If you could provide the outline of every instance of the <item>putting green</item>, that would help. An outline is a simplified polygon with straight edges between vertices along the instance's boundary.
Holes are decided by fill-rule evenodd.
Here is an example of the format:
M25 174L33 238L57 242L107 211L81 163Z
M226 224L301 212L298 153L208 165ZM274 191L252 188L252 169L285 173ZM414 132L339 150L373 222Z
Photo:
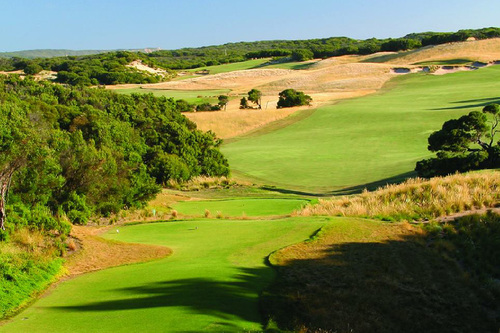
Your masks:
M475 71L450 74L440 76L413 74L396 78L380 93L320 108L309 117L284 128L263 135L244 138L224 145L222 151L228 159L234 175L240 178L291 189L322 192L400 180L413 173L416 161L432 156L427 150L427 138L434 131L440 128L443 122L474 110L479 110L486 104L500 100L500 66L493 66Z
M274 270L266 265L264 258L275 250L306 239L327 222L328 218L293 218L285 220L265 221L245 221L203 220L146 224L124 227L107 234L106 238L124 241L170 246L174 252L171 257L148 263L118 267L84 275L62 283L44 297L0 328L0 332L195 332L207 331L228 332L258 331L262 329L258 306L258 294L274 279Z
M260 216L285 215L291 213L309 202L310 200L296 199L257 198L259 199L240 199L218 200L196 201L185 201L176 203L173 208L182 214L189 215L204 215L207 209L213 216L220 213L223 217Z

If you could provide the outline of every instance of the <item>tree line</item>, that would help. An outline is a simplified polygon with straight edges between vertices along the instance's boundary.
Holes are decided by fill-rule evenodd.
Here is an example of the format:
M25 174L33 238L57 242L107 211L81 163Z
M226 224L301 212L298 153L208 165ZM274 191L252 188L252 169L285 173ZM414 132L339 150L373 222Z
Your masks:
M65 220L85 224L92 215L108 216L125 208L140 207L159 192L160 186L171 179L183 181L198 175L225 176L229 174L228 162L219 151L221 141L212 133L198 131L194 123L181 115L176 100L146 94L120 95L104 89L91 89L80 87L69 87L15 77L0 77L0 229L8 229L0 233L0 238L7 237L9 228L26 227L48 231L53 230L63 233L70 231Z
M283 40L229 43L223 45L194 48L185 48L177 50L161 50L150 53L119 51L94 55L28 59L14 58L0 58L0 70L6 71L15 70L23 70L30 74L34 74L42 70L52 70L57 72L57 82L73 85L87 85L130 83L154 83L170 78L135 70L124 65L139 59L147 65L168 70L182 70L244 61L248 59L272 57L288 59L292 61L302 61L314 58L322 58L352 54L366 55L382 51L397 51L414 49L424 46L454 42L465 41L469 38L483 39L500 37L500 28L484 28L475 30L470 29L447 33L427 32L409 34L401 38L378 39L374 38L359 40L343 37L303 40Z

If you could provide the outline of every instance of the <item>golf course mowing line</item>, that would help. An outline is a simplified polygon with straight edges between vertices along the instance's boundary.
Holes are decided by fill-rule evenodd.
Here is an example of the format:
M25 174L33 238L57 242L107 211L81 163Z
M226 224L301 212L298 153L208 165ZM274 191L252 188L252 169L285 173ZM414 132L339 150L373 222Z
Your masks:
M219 213L224 217L239 217L246 216L251 217L285 215L290 214L295 210L299 209L310 201L304 199L260 198L252 199L246 198L239 199L217 200L195 201L185 201L179 202L172 206L176 210L181 214L195 216L203 216L207 210L214 216Z
M258 295L274 278L276 272L265 264L265 259L272 251L303 241L328 222L329 218L290 218L275 221L198 220L143 224L113 229L103 237L115 240L169 246L174 253L167 258L151 262L114 268L83 275L60 284L45 296L0 328L0 332L199 332L206 331L223 332L262 331L262 321L258 305Z
M289 126L260 136L244 138L223 145L222 150L228 159L234 174L246 180L258 180L258 182L296 190L326 192L379 182L401 180L412 174L416 161L433 156L427 149L427 139L432 132L439 129L446 120L456 118L473 110L480 110L484 105L500 100L500 66L492 66L475 71L456 73L439 76L420 74L412 74L395 78L380 93L319 108L310 116Z
M261 66L270 60L270 58L264 58L260 59L254 59L245 61L226 64L210 66L201 67L194 69L186 70L189 72L195 73L195 72L204 70L208 70L210 74L217 74L235 71L240 70L245 70L250 69Z

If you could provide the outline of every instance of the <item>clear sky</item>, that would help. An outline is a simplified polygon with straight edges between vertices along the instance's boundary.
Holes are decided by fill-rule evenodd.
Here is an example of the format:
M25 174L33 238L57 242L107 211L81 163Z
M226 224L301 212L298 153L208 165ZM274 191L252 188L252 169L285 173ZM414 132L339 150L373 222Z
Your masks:
M344 36L360 39L372 38L399 37L411 32L434 31L455 31L460 29L500 26L500 0L353 0L160 0L0 0L1 17L0 22L0 51L11 51L33 49L125 49L151 47L170 49L193 46L215 45L230 42L278 39L302 39Z

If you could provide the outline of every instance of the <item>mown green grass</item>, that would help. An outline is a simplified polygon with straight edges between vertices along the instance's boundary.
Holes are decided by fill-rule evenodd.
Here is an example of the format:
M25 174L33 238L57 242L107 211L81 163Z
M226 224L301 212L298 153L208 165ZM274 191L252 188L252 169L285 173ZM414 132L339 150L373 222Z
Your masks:
M283 63L280 63L276 64L268 65L262 68L278 68L283 69L300 70L304 70L309 68L316 63L313 62L287 62Z
M7 253L0 253L0 318L12 315L18 308L23 306L39 293L43 291L53 281L55 276L60 272L63 261L62 259L48 259L42 260L34 257L27 253L23 255L14 255Z
M234 175L246 179L292 189L328 192L333 190L401 180L406 176L411 175L417 161L432 156L427 150L427 138L434 131L440 128L444 121L481 108L485 105L500 99L500 65L471 72L464 72L438 76L419 74L402 76L395 79L380 93L320 108L309 117L284 128L261 136L244 138L225 145L221 149L229 161Z
M176 203L173 208L183 215L204 215L206 210L213 216L220 215L224 217L238 217L247 216L252 217L261 216L284 215L289 214L307 204L310 200L293 199L259 198L249 199L248 198L242 199L217 200L199 201L185 201Z
M158 261L115 268L84 275L61 284L47 296L39 300L31 307L0 328L0 332L198 332L206 331L229 332L262 331L262 319L259 312L258 300L259 294L274 278L274 270L265 264L265 257L277 249L305 240L329 220L325 218L293 218L271 221L201 220L147 224L119 228L119 234L114 229L105 237L116 240L169 246L174 251L172 256Z
M130 94L134 93L143 94L151 93L157 97L162 97L173 98L177 100L181 99L185 100L190 103L200 104L203 103L217 103L219 95L227 95L230 91L229 89L209 90L167 90L153 89L131 88L125 89L117 89L113 91L123 94Z
M218 74L223 73L240 70L245 70L254 68L259 66L269 61L269 58L264 58L262 59L256 59L239 62L212 66L206 66L188 70L188 72L195 72L203 70L209 70L209 74Z
M469 59L463 59L459 58L457 59L442 60L430 61L426 61L414 63L416 65L469 65L473 63L473 60Z

